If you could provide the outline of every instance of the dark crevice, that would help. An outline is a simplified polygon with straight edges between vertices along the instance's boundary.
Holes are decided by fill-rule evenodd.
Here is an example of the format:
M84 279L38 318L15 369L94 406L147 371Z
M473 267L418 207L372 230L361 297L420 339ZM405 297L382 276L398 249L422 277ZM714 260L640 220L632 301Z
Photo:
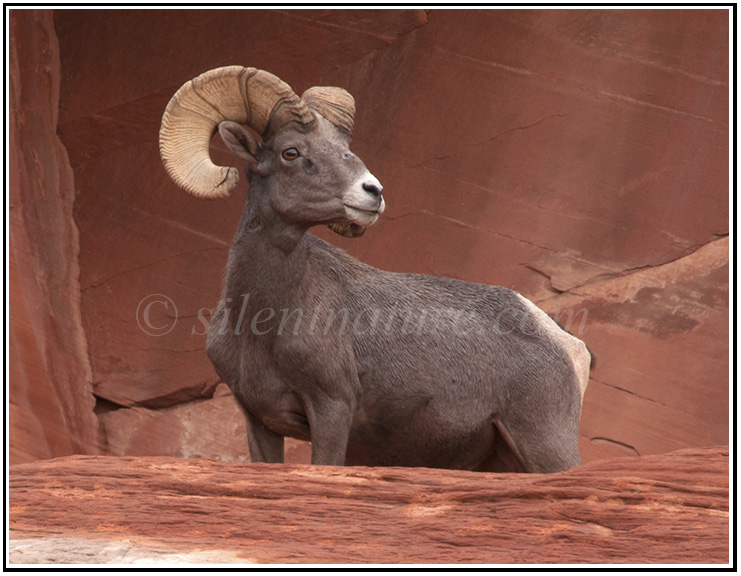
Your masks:
M129 406L124 405L102 397L95 394L93 394L95 399L94 414L99 417L99 416L123 409L129 408Z

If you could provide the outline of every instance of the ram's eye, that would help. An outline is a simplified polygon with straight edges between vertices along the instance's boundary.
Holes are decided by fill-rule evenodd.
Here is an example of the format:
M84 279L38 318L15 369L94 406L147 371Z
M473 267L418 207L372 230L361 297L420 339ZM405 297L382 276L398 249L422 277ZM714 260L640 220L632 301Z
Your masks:
M288 148L282 152L282 156L285 160L290 161L292 161L296 159L300 156L299 151L295 148Z

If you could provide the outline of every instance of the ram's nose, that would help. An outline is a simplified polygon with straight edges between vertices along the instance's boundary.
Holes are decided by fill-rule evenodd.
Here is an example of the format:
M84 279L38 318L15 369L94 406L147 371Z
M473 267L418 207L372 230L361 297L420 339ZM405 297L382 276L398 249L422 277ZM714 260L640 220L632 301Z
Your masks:
M363 190L375 198L380 206L377 208L378 214L382 213L385 208L385 202L382 196L383 188L378 179L371 175L368 178L362 185Z
M363 189L367 192L379 198L381 197L382 193L382 187L376 179L375 181L368 181L363 184Z

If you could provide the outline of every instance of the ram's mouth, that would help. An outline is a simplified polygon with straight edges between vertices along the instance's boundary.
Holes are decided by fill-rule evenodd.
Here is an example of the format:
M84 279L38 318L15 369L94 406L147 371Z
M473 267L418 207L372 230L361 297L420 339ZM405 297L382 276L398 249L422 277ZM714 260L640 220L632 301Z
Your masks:
M364 226L368 226L373 224L377 221L379 214L377 210L368 210L359 208L345 204L345 209L349 220L354 223Z

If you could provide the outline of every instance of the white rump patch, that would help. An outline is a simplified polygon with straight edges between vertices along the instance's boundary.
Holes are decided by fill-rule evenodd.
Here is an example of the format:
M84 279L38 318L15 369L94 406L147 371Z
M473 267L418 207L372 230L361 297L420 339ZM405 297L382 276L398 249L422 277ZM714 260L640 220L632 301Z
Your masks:
M591 355L582 341L560 328L556 322L542 310L529 300L517 292L517 295L525 306L531 311L535 319L554 341L560 344L572 362L580 389L582 402L589 380Z

